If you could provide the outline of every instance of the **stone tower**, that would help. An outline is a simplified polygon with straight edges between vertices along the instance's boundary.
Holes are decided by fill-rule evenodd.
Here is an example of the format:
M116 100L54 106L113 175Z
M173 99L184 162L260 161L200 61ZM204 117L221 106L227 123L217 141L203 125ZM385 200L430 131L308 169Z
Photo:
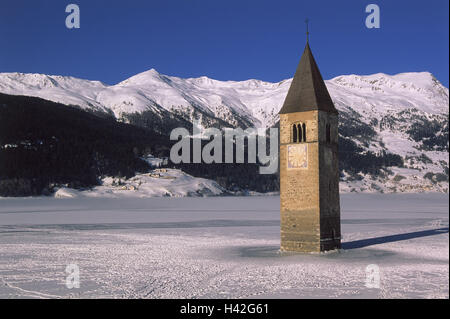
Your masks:
M339 182L338 143L338 113L333 103L307 42L296 72L283 105L279 113L280 117L280 177L281 251L316 252L336 249L341 247Z

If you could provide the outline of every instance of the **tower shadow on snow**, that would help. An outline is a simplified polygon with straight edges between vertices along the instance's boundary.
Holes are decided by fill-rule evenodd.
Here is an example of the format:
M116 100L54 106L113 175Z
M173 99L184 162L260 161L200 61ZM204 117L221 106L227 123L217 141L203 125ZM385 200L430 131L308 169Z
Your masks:
M392 235L364 239L348 242L342 242L342 249L354 249L366 247L381 244L400 241L412 239L416 238L432 236L446 233L450 232L448 226L443 228L433 229L429 230L419 231L407 233Z
M414 232L399 234L364 239L348 242L343 242L341 248L344 250L348 250L362 248L380 244L400 241L443 234L448 233L450 229L447 227ZM300 255L308 256L308 253L284 252L280 252L280 246L250 246L248 247L239 247L239 253L241 257L278 257ZM320 253L315 255L320 256ZM310 255L314 257L314 254Z

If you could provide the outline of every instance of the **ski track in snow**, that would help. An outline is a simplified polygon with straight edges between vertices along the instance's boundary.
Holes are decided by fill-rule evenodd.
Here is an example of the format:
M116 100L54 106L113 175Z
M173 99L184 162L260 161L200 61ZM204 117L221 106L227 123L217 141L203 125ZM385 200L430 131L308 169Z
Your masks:
M449 261L448 242L448 194L400 194L394 195L348 194L342 196L342 225L344 249L339 252L305 255L279 253L279 197L210 198L148 199L105 200L96 198L64 199L29 198L25 199L2 199L0 209L0 298L268 298L448 298ZM370 263L380 266L381 289L365 288L366 275L365 269ZM73 263L80 267L80 289L69 289L65 287L66 266Z

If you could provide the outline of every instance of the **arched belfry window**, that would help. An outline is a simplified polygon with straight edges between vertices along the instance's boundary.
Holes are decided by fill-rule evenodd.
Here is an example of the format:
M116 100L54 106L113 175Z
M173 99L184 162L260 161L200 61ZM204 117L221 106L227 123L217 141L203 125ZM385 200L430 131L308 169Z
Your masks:
M326 142L329 143L331 142L331 129L330 124L326 124Z
M298 137L298 141L299 143L303 141L303 137L302 130L300 122L298 125L297 123Z
M292 142L295 143L297 142L297 127L295 123L292 127L293 131L292 132Z
M306 142L306 127L305 123L294 123L292 126L292 143L297 143Z
M302 125L302 129L303 135L302 133L303 141L304 142L306 142L306 125L304 122Z

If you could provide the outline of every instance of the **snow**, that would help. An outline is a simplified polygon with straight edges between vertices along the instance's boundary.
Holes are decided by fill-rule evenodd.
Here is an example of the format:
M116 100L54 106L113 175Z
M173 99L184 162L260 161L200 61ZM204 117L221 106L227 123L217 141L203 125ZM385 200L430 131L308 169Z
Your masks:
M75 198L79 196L79 191L77 191L77 190L64 187L62 187L57 190L54 195L55 198Z
M0 211L0 298L281 298L449 298L448 194L349 194L341 196L343 242L343 251L323 254L279 254L279 196L239 197L122 199L86 198L50 198L2 199ZM67 264L77 264L80 269L80 289L68 289L65 285ZM366 288L366 266L376 264L380 270L380 288Z
M206 113L223 118L223 114L234 113L249 120L257 127L269 127L277 121L277 115L293 79L289 79L274 83L252 79L245 81L220 81L204 77L183 79L178 77L160 74L154 68L131 77L115 85L108 86L100 82L78 79L72 77L37 74L9 73L0 73L0 92L11 94L36 96L66 104L75 104L85 108L92 108L106 112L112 112L117 118L121 118L122 114L164 109L168 111L191 109L198 109ZM424 112L432 114L448 114L448 89L443 86L428 72L412 72L390 75L381 73L363 76L357 75L341 75L325 82L338 109L342 110L351 107L363 112L376 113L384 113L390 110L399 111L409 108L415 107Z
M153 69L131 77L115 85L106 85L100 82L78 79L72 77L35 74L11 73L0 73L0 93L36 96L63 103L80 105L83 109L91 109L112 114L120 121L126 114L150 111L161 117L168 112L174 112L178 117L182 115L192 120L195 114L206 114L214 118L219 118L233 126L244 123L258 127L272 126L278 119L278 112L283 102L292 79L272 83L253 79L245 81L220 81L204 77L183 79L178 77L165 75ZM376 136L363 150L377 152L384 151L400 155L405 159L406 156L417 158L426 153L434 163L411 165L406 175L424 176L427 172L440 173L444 171L443 163L448 163L448 151L431 152L421 150L419 143L412 140L408 132L411 126L422 117L442 124L448 122L449 102L449 91L430 72L410 72L391 75L380 73L369 75L342 75L326 81L329 92L342 118L353 118L375 129ZM345 181L342 190L369 191L381 190L385 192L404 191L448 191L448 182L433 183L422 178L420 183L414 181L410 188L398 185L388 176L387 180L383 179L372 182L369 178L362 182ZM354 137L355 142L361 145L368 141L358 141L358 137ZM384 120L389 124L384 126L379 123ZM389 188L384 185L390 183Z
M128 179L108 177L103 178L102 185L86 190L79 191L63 187L56 191L54 196L57 198L94 197L105 198L129 198L168 197L192 197L215 196L225 193L225 189L218 185L215 181L191 176L178 169L161 168L152 170L148 173L138 174Z
M141 158L148 163L151 167L156 168L154 167L159 167L164 164L166 164L168 163L168 159L166 157L165 159L154 157L153 155L149 154Z
M98 81L93 81L75 78L68 76L48 75L42 74L15 73L0 73L0 92L7 94L33 96L38 97L52 101L69 105L77 105L86 109L90 109L107 113L109 112L108 108L96 101L97 95L103 90L107 89L108 86Z

